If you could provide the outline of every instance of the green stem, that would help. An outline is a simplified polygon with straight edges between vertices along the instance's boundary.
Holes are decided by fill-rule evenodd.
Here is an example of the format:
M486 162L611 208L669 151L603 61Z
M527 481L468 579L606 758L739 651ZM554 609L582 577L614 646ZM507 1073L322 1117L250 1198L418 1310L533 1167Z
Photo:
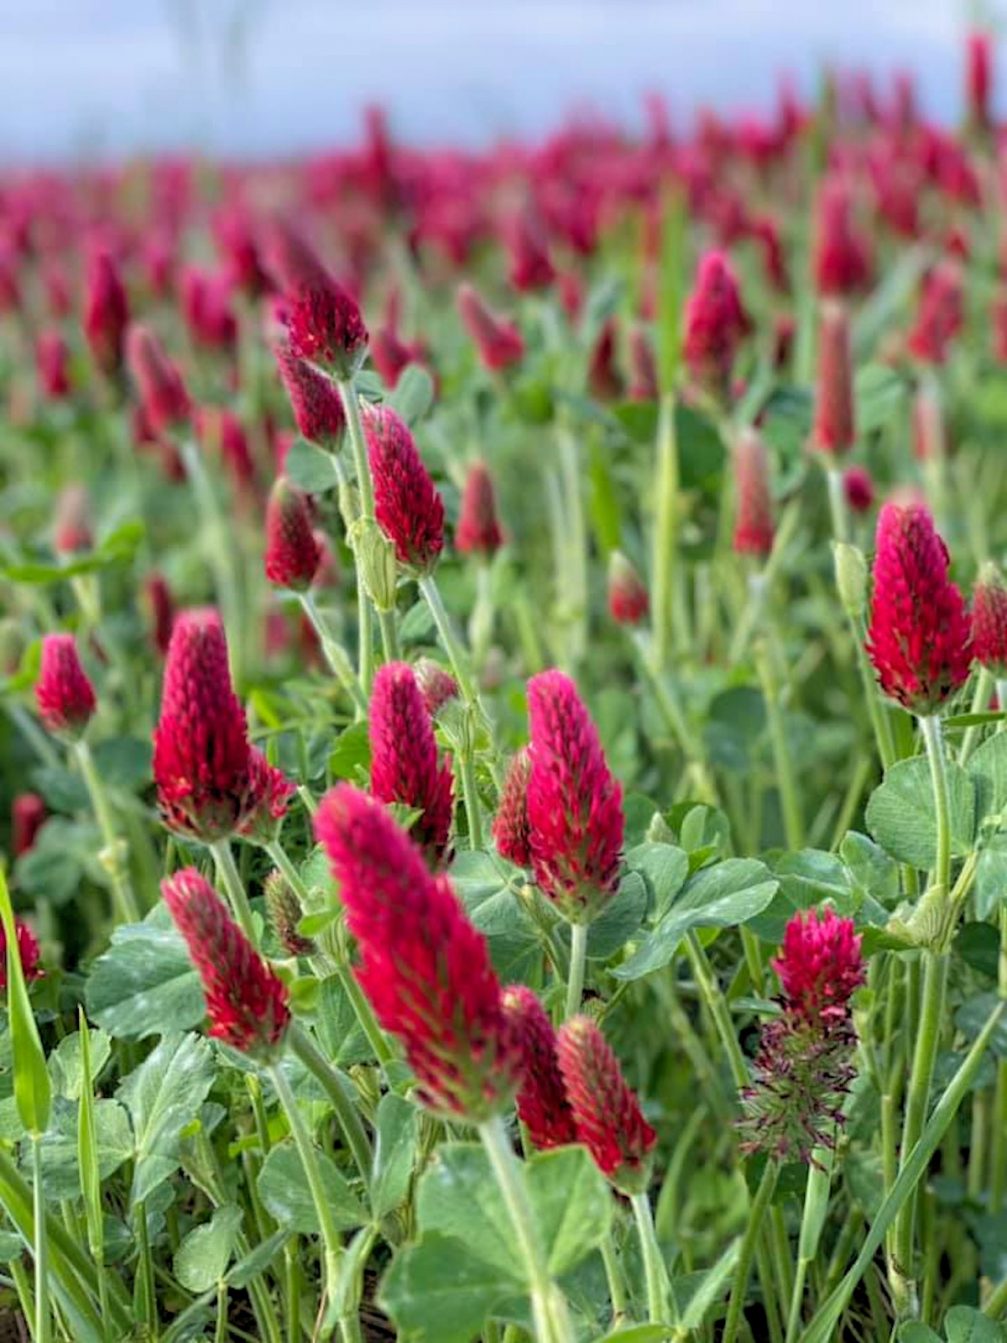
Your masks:
M209 846L214 858L219 877L224 887L234 916L245 935L253 945L257 945L257 940L252 912L245 889L236 865L229 841L226 837L215 841Z
M798 1255L795 1274L790 1297L790 1304L786 1332L786 1343L796 1343L800 1330L805 1281L809 1267L816 1259L820 1240L827 1213L831 1178L832 1152L824 1149L816 1149L813 1161L809 1166L798 1246Z
M651 571L655 666L660 675L669 663L673 639L673 620L672 597L674 589L677 542L677 521L679 482L678 458L675 427L675 397L669 392L661 396L656 445L657 458L655 475L656 513Z
M951 836L949 787L941 721L936 715L920 717L919 721L925 745L932 780L937 832L937 841L934 874L934 884L946 895L950 888Z
M778 1178L778 1165L770 1159L765 1168L749 1213L748 1223L740 1247L721 1343L735 1343L741 1323L751 1269L756 1247Z
M705 951L696 934L693 930L687 933L685 939L686 952L701 995L714 1024L722 1046L727 1054L735 1087L741 1089L749 1084L749 1071L736 1036L727 1003L717 983Z
M33 1227L34 1231L33 1250L35 1269L35 1316L34 1343L48 1343L51 1338L51 1315L48 1282L48 1240L46 1228L45 1204L41 1152L41 1134L32 1134L30 1138L32 1157L33 1201Z
M359 1114L347 1095L339 1075L317 1049L311 1040L296 1024L288 1030L287 1040L295 1055L312 1073L322 1086L332 1106L344 1138L351 1152L365 1186L369 1189L373 1168L373 1153Z
M366 519L373 519L375 509L373 483L371 475L366 440L360 414L359 401L352 378L336 381L345 414L356 474L360 503L360 515Z
M982 1308L982 1313L992 1320L999 1320L1007 1310L1007 1278L1004 1278L993 1291Z
M602 1241L600 1249L605 1271L613 1317L611 1326L616 1330L625 1322L628 1305L625 1278L610 1231Z
M652 1324L667 1323L671 1292L666 1266L658 1244L651 1205L647 1193L643 1191L632 1196L631 1202L643 1259L648 1307L648 1321Z
M566 994L565 1016L567 1020L579 1012L582 1000L586 970L587 944L589 929L589 924L571 924L571 936L570 965Z
M833 538L840 542L847 542L849 538L849 518L842 471L833 466L826 468L826 474Z
M780 797L787 847L793 851L801 849L804 843L804 829L799 796L779 696L779 689L772 665L770 649L764 644L757 650L755 660L765 700L767 719Z
M332 636L311 591L298 593L301 605L318 638L328 665L344 690L352 699L361 717L366 717L369 707L361 682L355 674L349 657L344 648Z
M378 610L378 619L382 643L383 656L386 663L398 661L400 657L396 618L394 611Z
M483 848L483 835L481 809L479 800L475 766L471 748L466 744L465 749L458 751L458 766L467 821L470 849L478 850Z
M501 1116L493 1116L479 1126L479 1132L507 1210L530 1290L536 1343L574 1343L575 1336L565 1298L549 1277L539 1231L525 1186L523 1169L516 1160Z
M118 836L103 781L96 768L87 742L81 738L74 745L75 755L90 798L102 837L103 851L99 858L104 869L108 874L118 916L124 923L138 923L141 917L129 877L128 868L128 850L124 840Z
M980 665L978 671L971 707L972 714L984 711L988 705L994 685L994 678L986 668ZM978 742L982 730L981 726L974 724L966 730L961 743L958 758L959 763L964 767Z
M418 578L418 586L430 610L442 644L450 662L463 699L468 707L479 708L479 696L470 671L467 658L464 654L446 609L434 576L429 574Z
M584 656L587 644L588 603L587 544L582 495L582 474L576 440L568 428L561 427L558 434L559 446L558 455L563 485L563 512L565 524L563 542L564 563L561 575L563 605L569 613L572 636L569 651L570 664L575 667Z

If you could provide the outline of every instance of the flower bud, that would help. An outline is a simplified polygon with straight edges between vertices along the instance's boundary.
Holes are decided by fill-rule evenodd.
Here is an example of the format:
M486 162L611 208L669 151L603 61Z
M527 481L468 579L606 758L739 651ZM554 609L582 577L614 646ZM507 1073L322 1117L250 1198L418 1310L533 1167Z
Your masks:
M74 637L69 634L50 634L43 639L40 672L35 688L36 702L43 724L53 734L76 740L82 735L97 707L94 689L79 660Z

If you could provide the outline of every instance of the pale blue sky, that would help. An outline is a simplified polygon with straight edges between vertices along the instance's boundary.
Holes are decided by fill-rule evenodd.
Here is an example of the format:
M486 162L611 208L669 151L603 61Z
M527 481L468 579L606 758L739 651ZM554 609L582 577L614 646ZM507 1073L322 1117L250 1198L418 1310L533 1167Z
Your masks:
M550 0L165 0L0 0L0 155L4 160L65 157L96 148L111 153L150 148L194 146L234 154L289 152L347 139L362 103L376 98L389 105L398 132L417 141L483 142L502 133L539 131L579 102L630 119L638 114L641 91L660 88L681 116L705 99L726 108L757 107L771 98L778 74L787 69L807 88L821 59L883 71L900 65L917 71L926 105L943 118L956 115L960 82L960 36L966 7L957 0Z

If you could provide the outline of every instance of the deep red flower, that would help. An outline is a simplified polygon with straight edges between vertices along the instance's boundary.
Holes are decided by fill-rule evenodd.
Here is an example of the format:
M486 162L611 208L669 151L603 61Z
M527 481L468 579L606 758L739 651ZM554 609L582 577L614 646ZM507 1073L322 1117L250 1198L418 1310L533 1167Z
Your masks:
M599 1169L616 1187L627 1193L643 1192L648 1182L650 1167L649 1156L657 1141L657 1134L644 1118L637 1097L624 1080L618 1061L597 1024L587 1016L577 1015L560 1027L557 1038L558 1061L575 1122L578 1140L586 1146Z
M123 361L125 336L129 321L129 307L125 289L111 254L106 249L96 249L90 255L87 266L83 321L84 334L96 365L108 378L117 375L121 369Z
M608 769L596 728L569 677L555 669L537 674L528 683L531 769L526 797L533 871L537 885L571 923L591 922L617 891L624 825L621 788Z
M144 592L151 619L151 638L155 648L162 656L167 653L175 616L175 606L171 592L166 580L162 574L153 572L144 579Z
M251 298L257 298L269 288L269 279L260 261L259 250L248 211L236 204L215 213L212 223L212 229L217 250L224 264L229 286L242 290Z
M288 395L298 431L305 439L334 451L340 446L345 427L345 415L339 392L329 379L302 360L297 359L285 344L274 346L274 353L281 377Z
M751 330L751 322L743 306L737 281L725 253L711 250L701 258L694 289L686 303L683 357L693 381L710 395L725 401L730 393L732 367L739 345Z
M616 343L618 327L614 316L603 323L590 354L587 379L590 392L594 399L602 402L618 400L624 395L624 382L616 362Z
M949 555L927 509L921 504L900 505L890 502L883 507L878 518L870 621L866 646L883 692L917 715L930 715L967 680L972 655L968 617L960 590L948 577Z
M400 661L383 665L375 675L370 703L369 734L371 749L371 793L384 803L400 803L420 813L410 828L410 833L423 850L432 868L441 863L447 850L453 813L453 778L449 763L440 764L431 719L412 668Z
M528 869L532 863L532 856L528 812L528 787L531 770L530 750L524 746L511 758L500 794L497 813L492 826L495 844L500 855L517 866Z
M819 328L818 364L811 446L816 450L830 457L837 457L852 449L856 440L852 355L849 321L846 309L838 303L828 302L823 305Z
M503 544L505 539L497 514L493 479L485 462L477 461L470 466L463 489L458 523L455 535L455 549L464 554L477 554L488 560Z
M262 228L262 254L266 271L279 291L288 294L302 287L323 286L329 281L328 273L312 247L290 221L281 216L272 216Z
M36 368L40 390L47 399L56 400L66 398L70 393L71 387L69 375L69 348L63 336L57 330L45 330L38 335L35 346Z
M925 363L939 365L946 363L950 344L963 327L964 318L962 273L960 264L953 260L945 260L933 268L925 278L916 320L907 338L907 348L916 358Z
M42 643L40 672L35 687L36 702L42 722L50 732L74 739L82 735L97 707L94 689L79 660L74 637L70 634L51 634L44 637Z
M126 356L132 376L135 381L146 420L155 436L183 427L190 418L191 408L189 398L181 374L165 353L159 340L147 327L134 323L128 328L126 340Z
M858 233L853 218L853 200L848 184L840 178L829 178L823 184L818 194L813 266L818 291L821 296L847 297L866 287L870 283L872 269L870 253L866 240Z
M394 388L403 372L410 364L420 361L421 348L415 344L408 344L402 340L394 326L389 322L372 332L369 349L370 360L387 388Z
M214 275L195 267L186 267L180 277L180 308L191 338L196 345L212 350L230 351L237 341L237 324L230 302L230 285L225 277Z
M11 809L12 852L15 858L31 850L38 832L47 819L48 813L45 801L38 793L26 792L15 796Z
M514 1026L522 1058L521 1079L516 1101L518 1115L535 1147L544 1150L578 1142L577 1129L558 1062L556 1034L549 1017L535 993L525 985L511 985L503 990L504 1009Z
M459 287L457 298L458 310L466 330L476 347L480 360L486 369L493 371L503 370L519 362L524 354L524 341L516 325L505 320L492 311L473 287L466 283Z
M545 238L537 220L526 211L512 218L506 232L506 242L509 254L508 278L513 287L520 292L525 293L548 288L554 281L556 273L550 258Z
M770 962L780 980L786 1002L798 1015L813 1021L848 1013L849 1000L855 989L864 982L864 970L861 952L861 937L855 934L853 919L839 917L827 907L820 917L813 908L803 914L799 911L787 923L779 956Z
M363 419L374 486L376 520L393 545L400 564L421 574L428 573L436 563L444 544L444 511L442 499L421 458L409 429L403 420L387 406L365 408Z
M434 660L429 658L419 658L413 668L424 706L432 719L445 704L458 697L459 687L455 677Z
M37 939L28 925L19 919L14 919L18 952L25 980L31 982L43 977L43 972L40 967L40 949ZM0 923L0 991L7 989L7 948L6 931Z
M1001 574L995 565L988 563L983 566L973 590L971 617L971 632L973 653L976 661L999 679L1007 678L1007 587Z
M649 595L645 584L629 560L619 551L613 551L610 556L608 571L608 602L609 612L613 620L620 625L633 626L639 625L647 616L649 609Z
M301 283L287 295L289 302L288 323L289 343L292 354L342 379L350 378L359 366L366 352L368 335L358 304L343 287L329 276L309 283Z
M774 538L773 507L770 487L768 454L761 436L754 428L748 427L738 433L733 452L733 462L736 496L736 515L732 546L737 553L765 557L771 552Z
M401 1041L408 1061L418 1079L420 1100L432 1109L476 1124L507 1108L516 1089L522 1060L513 1027L504 1012L501 986L492 967L485 938L472 926L447 877L430 874L421 853L381 803L343 782L324 796L315 817L315 833L326 852L346 911L349 930L359 943L361 962L356 974L381 1026Z
M264 844L276 838L281 824L287 813L289 803L296 791L296 786L279 767L272 766L261 750L251 747L249 755L249 789L246 813L238 828L238 833L245 837Z
M990 32L974 29L967 35L966 52L966 95L969 125L978 131L988 131L992 126L991 99L993 76L993 42Z
M843 488L847 503L854 513L864 513L870 510L874 501L874 485L870 473L865 467L851 466L843 473Z
M154 732L153 770L159 804L168 826L180 832L210 843L234 832L247 813L252 779L245 713L232 688L225 632L218 613L210 607L182 612L176 617L166 661L160 718Z
M321 551L315 536L308 497L281 475L273 485L267 504L265 526L266 545L264 565L267 579L272 585L304 592L310 587L321 562Z
M202 982L210 1024L209 1035L242 1052L260 1056L273 1054L282 1042L291 1020L288 989L232 920L220 897L195 868L184 868L161 882L161 891L173 919L183 937Z

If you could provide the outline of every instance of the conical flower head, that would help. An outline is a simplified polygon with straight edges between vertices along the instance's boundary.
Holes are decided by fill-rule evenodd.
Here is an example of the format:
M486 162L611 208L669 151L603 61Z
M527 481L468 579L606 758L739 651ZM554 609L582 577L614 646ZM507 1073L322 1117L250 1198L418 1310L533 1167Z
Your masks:
M398 803L420 812L409 832L422 848L432 868L441 864L448 847L453 811L453 778L449 763L440 764L432 723L413 670L406 664L400 662L383 665L375 675L370 705L369 732L371 751L371 792L384 803Z
M504 1010L514 1026L522 1061L521 1080L516 1103L519 1117L535 1147L544 1150L578 1142L578 1134L558 1059L556 1034L549 1017L536 994L525 985L510 985L503 991Z
M624 382L616 360L617 322L612 316L602 325L590 354L587 379L589 390L595 399L602 402L619 400L624 394Z
M512 757L505 776L497 811L492 827L495 844L500 855L517 866L527 868L531 866L532 856L528 812L528 790L531 771L530 749L523 747Z
M457 302L462 322L477 351L481 364L490 371L501 371L521 361L524 354L524 341L516 325L505 320L491 310L471 284L464 284L459 288Z
M166 655L169 645L175 617L175 604L167 581L162 574L154 572L147 575L144 581L143 589L150 620L150 636L155 648L162 656Z
M742 304L738 282L724 252L712 251L701 258L694 289L686 304L683 356L693 382L720 402L729 399L732 368L739 345L751 329L751 321Z
M961 266L956 260L946 260L933 268L925 278L916 320L907 338L907 349L921 362L934 365L943 365L947 360L951 343L964 324L963 280Z
M771 552L774 538L773 508L769 479L769 461L764 442L757 430L748 426L739 433L733 451L733 463L737 503L733 547L737 553L766 557Z
M38 334L35 347L36 366L39 388L44 397L51 400L59 400L68 396L71 389L69 370L70 350L60 331L46 330Z
M11 847L15 858L30 851L34 845L37 834L47 819L48 811L44 800L38 793L29 792L19 794L14 798L11 809Z
M865 980L860 938L855 932L853 920L836 916L833 910L826 908L820 917L815 909L796 913L787 923L779 956L771 962L780 980L786 1002L798 1014L812 1021L847 1013L852 992Z
M120 371L123 362L125 335L129 320L128 302L125 289L114 261L107 250L99 249L92 252L87 264L83 322L85 337L96 365L108 377L113 377Z
M811 446L817 451L833 457L847 453L856 442L853 380L853 367L849 320L845 306L830 301L823 306L819 330L818 364Z
M429 715L434 718L444 705L459 696L459 688L455 677L434 660L429 658L419 658L413 669L424 705Z
M180 428L188 422L191 414L191 406L183 380L178 370L168 357L156 336L145 325L133 324L127 329L126 352L129 367L137 388L144 415L152 432L158 436Z
M44 637L42 642L40 672L35 687L35 695L39 714L45 727L54 734L74 740L82 735L97 707L94 688L80 662L74 638L71 634L52 634Z
M976 661L998 679L1007 678L1007 588L1002 575L995 565L988 563L983 566L974 588L971 615L971 632L973 652Z
M25 979L30 982L42 978L44 973L40 967L41 954L38 940L30 927L20 919L15 919L15 928L18 953ZM7 989L7 942L5 929L0 924L0 992Z
M375 494L375 516L382 531L393 544L398 562L412 572L423 575L432 570L444 546L444 511L442 499L421 458L409 429L401 418L388 407L372 407L365 412L364 424Z
M305 591L310 587L321 562L322 553L315 535L308 497L281 475L274 484L267 503L265 526L266 542L264 565L266 577L272 585L297 591Z
M982 132L988 131L992 127L991 98L993 79L993 41L990 32L975 28L967 35L966 50L966 97L968 120L971 129Z
M848 506L855 513L867 513L874 503L874 484L868 469L858 466L851 466L843 474L843 489Z
M172 917L184 939L203 986L212 1037L243 1053L262 1058L274 1057L291 1021L287 987L257 952L231 918L219 896L195 868L185 868L161 882L161 891Z
M872 266L868 245L856 228L853 217L853 200L847 181L833 177L824 183L819 193L817 207L816 232L813 261L816 283L820 296L847 297L864 288L870 282Z
M287 812L289 803L296 791L296 786L279 767L272 765L260 750L251 747L249 754L249 788L246 812L238 828L238 834L264 845L276 839Z
M296 358L284 343L273 348L280 375L289 398L298 432L309 441L334 451L340 447L345 427L345 415L338 390L330 380L306 362Z
M599 1169L617 1188L628 1194L643 1192L649 1180L650 1155L658 1137L643 1116L637 1098L624 1079L618 1061L597 1024L585 1015L572 1017L561 1027L557 1039L558 1061L575 1124L578 1140L586 1146Z
M485 463L476 461L470 466L463 489L458 524L455 535L455 549L464 554L477 554L489 559L504 543L504 534L497 515L495 492L492 477Z
M949 554L924 505L887 503L880 512L877 527L870 619L866 646L883 692L917 715L931 715L967 680L972 655L969 622L961 592L948 576Z
M183 834L210 842L235 832L249 808L252 766L244 711L232 688L225 633L218 613L210 608L180 613L175 621L167 656L160 718L154 732L153 770L160 808L168 825Z
M619 625L636 626L646 619L649 611L649 595L646 587L633 565L620 551L613 551L610 557L608 571L608 606L611 617Z
M290 350L295 357L305 360L340 379L348 379L355 373L366 353L368 334L358 305L348 292L328 275L300 284L289 293L288 328Z
M485 938L472 926L447 877L430 874L420 851L381 803L347 784L340 784L323 798L315 818L316 835L327 854L347 915L348 928L359 943L360 965L356 974L381 1026L402 1042L408 1062L418 1078L422 1103L439 1113L477 1123L507 1108L518 1085L521 1058L513 1026L504 1012L502 989L492 967Z
M533 872L538 886L569 922L586 923L595 918L617 891L624 825L621 788L608 769L596 728L569 677L556 669L534 676L528 683L531 770L526 795Z

